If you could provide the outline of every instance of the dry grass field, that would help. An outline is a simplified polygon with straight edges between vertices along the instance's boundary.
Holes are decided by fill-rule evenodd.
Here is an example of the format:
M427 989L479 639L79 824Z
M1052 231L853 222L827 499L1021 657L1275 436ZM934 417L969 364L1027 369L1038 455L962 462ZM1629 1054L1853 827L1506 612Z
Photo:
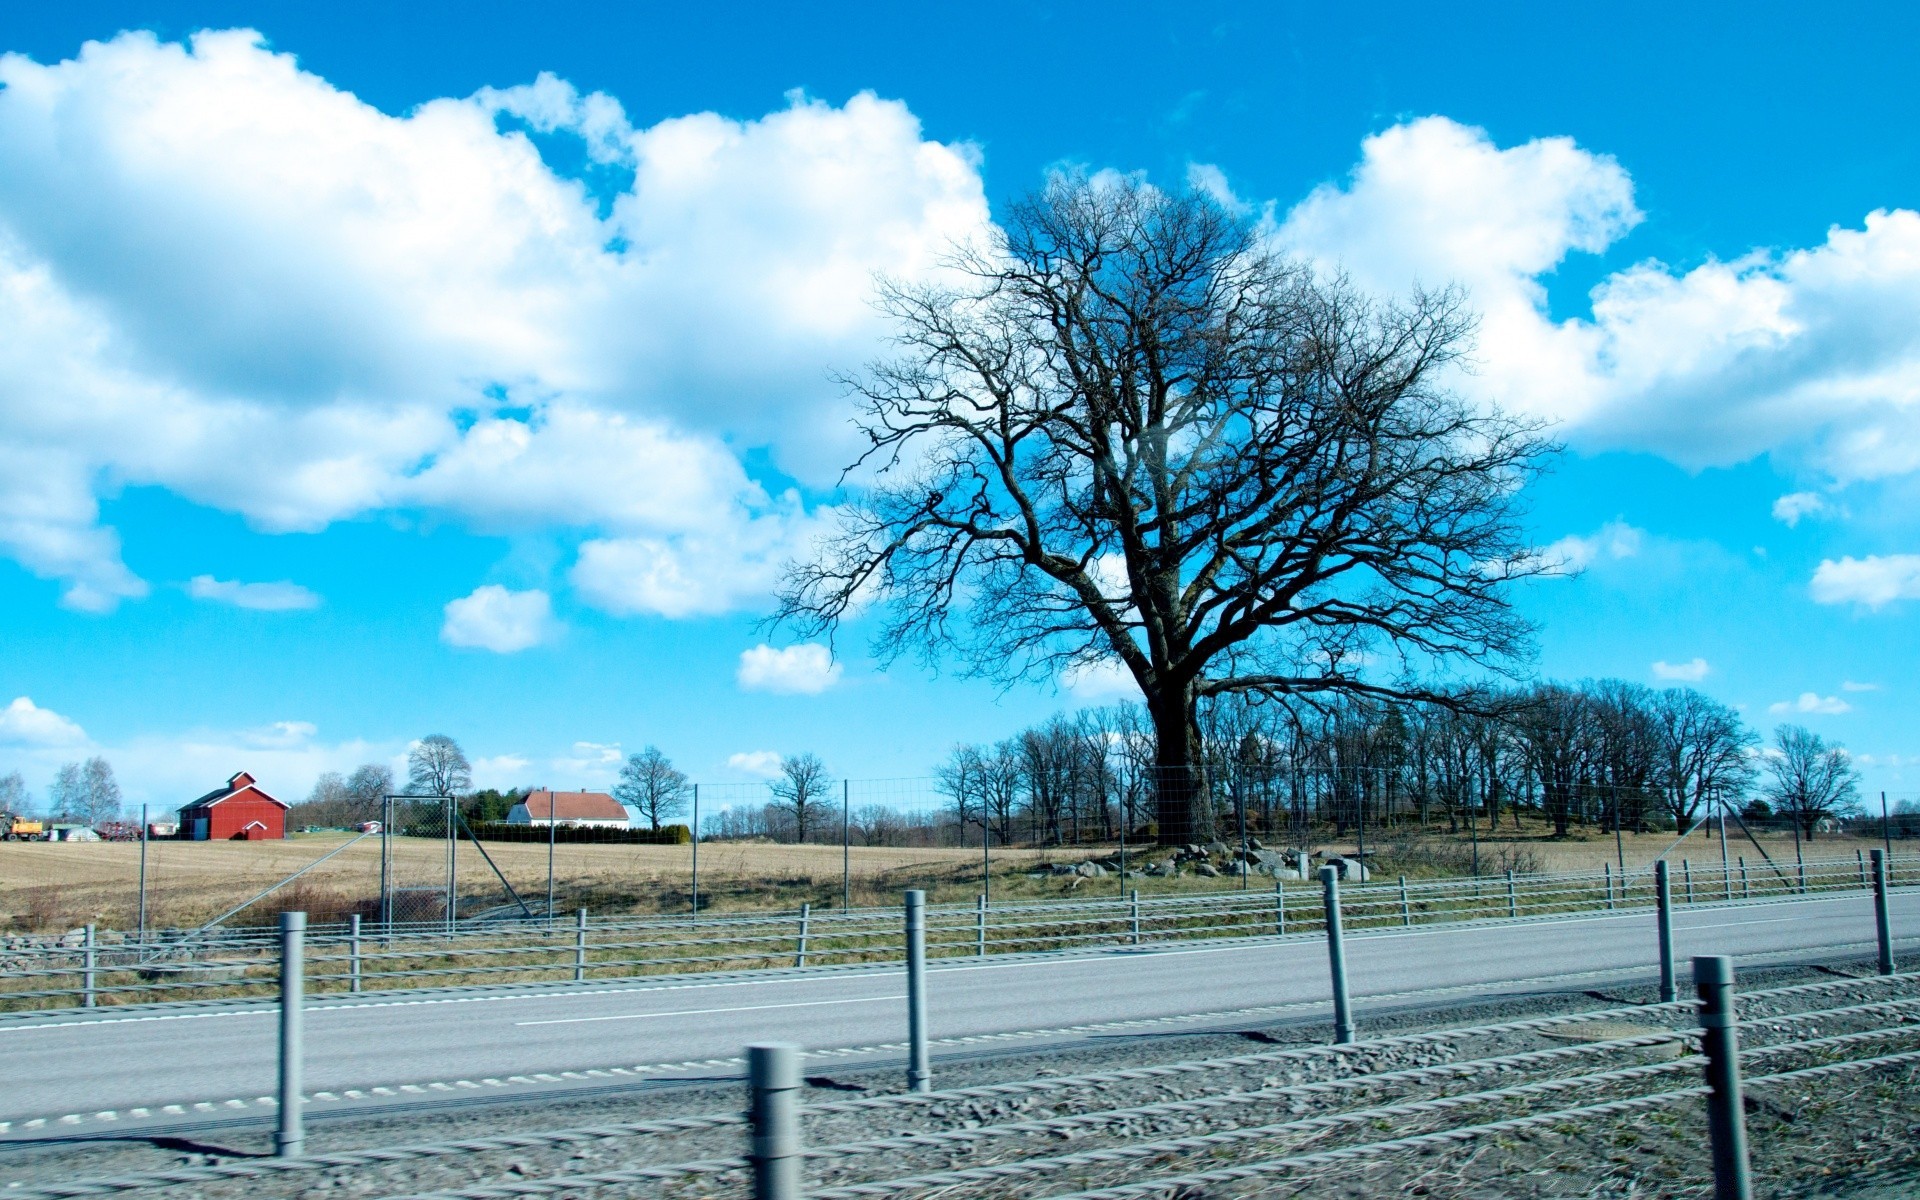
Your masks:
M379 887L379 839L327 832L276 842L152 842L148 849L148 920L155 926L191 926L212 919L331 851L341 851L239 918L242 922L264 920L282 908L303 908L321 917L370 912ZM137 913L139 845L131 843L0 843L0 926L23 931L66 929L90 921L108 928L132 928ZM560 844L553 850L556 909L588 908L599 915L685 912L689 904L691 849L684 846ZM841 895L841 849L836 846L724 842L700 847L702 908L712 912L796 908L802 901L837 905ZM906 887L925 887L934 901L969 901L980 888L977 849L855 847L850 854L854 904L896 903ZM1587 831L1559 841L1531 825L1480 840L1481 870L1493 874L1510 864L1525 872L1596 871L1617 858L1612 834ZM1429 877L1467 873L1471 861L1467 838L1402 829L1368 837L1378 875ZM1118 890L1118 880L1029 879L1036 863L1080 861L1104 852L1102 847L994 851L995 898L1032 899ZM486 842L486 851L513 887L537 910L546 906L548 848L545 844ZM444 890L447 866L444 842L402 837L394 839L396 887L432 895ZM1718 867L1721 849L1716 834L1702 831L1676 847L1672 834L1627 834L1622 840L1628 870L1642 869L1664 851L1702 867ZM461 912L471 914L510 903L506 888L471 843L461 843L456 856ZM1186 878L1128 880L1146 893L1236 887L1237 880ZM1807 857L1849 857L1872 841L1835 835L1805 845ZM1778 862L1794 860L1791 834L1762 834L1759 841ZM1728 853L1758 866L1761 855L1736 829ZM1321 845L1352 850L1351 836Z

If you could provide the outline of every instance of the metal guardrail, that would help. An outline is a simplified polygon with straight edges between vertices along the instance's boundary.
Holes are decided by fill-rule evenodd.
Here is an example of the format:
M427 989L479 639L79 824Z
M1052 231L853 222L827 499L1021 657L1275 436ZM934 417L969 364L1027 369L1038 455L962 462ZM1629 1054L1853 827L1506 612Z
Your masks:
M413 1193L414 1200L501 1200L610 1186L698 1180L702 1194L751 1194L771 1200L850 1200L936 1193L946 1199L1017 1194L1083 1200L1162 1195L1287 1172L1293 1185L1314 1168L1458 1145L1532 1129L1580 1127L1638 1112L1695 1105L1706 1115L1716 1196L1745 1200L1752 1192L1742 1094L1920 1064L1920 973L1832 980L1735 995L1728 959L1694 959L1697 1002L1655 1004L1111 1070L806 1103L796 1049L777 1045L751 1046L747 1110L270 1159L252 1159L6 1190L15 1200L68 1200L230 1181L287 1178L458 1158L465 1181L447 1190ZM545 1176L517 1161L529 1151L589 1145L618 1150L620 1162L588 1172ZM1543 1034L1560 1044L1537 1045L1515 1036ZM1623 1034L1605 1026L1623 1020L1643 1027Z
M573 920L485 924L449 932L442 923L375 925L358 921L309 926L307 988L317 993L555 981L602 981L677 973L899 961L906 955L902 907L668 918L589 917L582 909ZM1059 901L926 905L924 911L925 954L931 959L1324 932L1325 901L1316 883L1261 880L1261 887L1166 897L1117 896ZM26 946L0 951L0 1011L267 995L278 985L278 933L272 928L158 932L141 941L103 937L89 926L77 944ZM1623 875L1608 868L1600 872L1349 883L1342 887L1341 922L1348 932L1654 907L1659 887L1653 871ZM1854 892L1872 888L1870 861L1864 855L1796 863L1683 865L1668 876L1674 906ZM1891 880L1920 882L1920 855L1889 863Z

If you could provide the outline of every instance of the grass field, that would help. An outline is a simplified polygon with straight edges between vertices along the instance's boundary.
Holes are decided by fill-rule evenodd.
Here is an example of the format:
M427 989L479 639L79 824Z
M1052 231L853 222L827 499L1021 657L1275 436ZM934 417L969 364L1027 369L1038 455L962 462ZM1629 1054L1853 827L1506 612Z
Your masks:
M298 836L283 842L152 842L147 849L148 917L152 926L191 926L210 920L331 851L339 852L239 918L261 920L282 908L303 908L320 918L366 908L379 893L379 838L330 833ZM137 920L139 845L104 843L0 843L0 924L22 932L66 929L87 922L129 929ZM689 904L691 847L563 844L553 848L555 906L563 912L583 906L598 914L685 912ZM842 851L836 846L725 842L700 846L702 908L711 911L797 908L800 903L838 904L842 887ZM896 903L906 887L926 887L933 902L970 900L981 889L978 849L854 847L848 856L854 904ZM995 898L1033 899L1141 888L1144 893L1236 888L1236 879L1029 879L1037 863L1082 861L1113 847L993 851ZM1594 831L1558 841L1531 824L1480 840L1481 871L1492 875L1510 865L1525 873L1594 870L1617 859L1613 835ZM1466 875L1472 860L1467 838L1403 828L1369 836L1378 877ZM512 886L537 910L546 907L548 848L545 844L487 842L485 850ZM442 841L395 838L395 886L431 896L444 891L448 859ZM1704 866L1720 862L1718 837L1703 831L1675 848L1672 834L1628 834L1622 839L1627 869L1640 870L1665 850ZM455 860L463 914L510 904L507 889L471 843L461 844ZM1870 841L1835 835L1807 844L1807 857L1851 856ZM1789 834L1762 834L1759 841L1776 861L1793 862L1794 844ZM1755 846L1735 832L1728 853L1761 864ZM1350 851L1349 837L1326 845Z

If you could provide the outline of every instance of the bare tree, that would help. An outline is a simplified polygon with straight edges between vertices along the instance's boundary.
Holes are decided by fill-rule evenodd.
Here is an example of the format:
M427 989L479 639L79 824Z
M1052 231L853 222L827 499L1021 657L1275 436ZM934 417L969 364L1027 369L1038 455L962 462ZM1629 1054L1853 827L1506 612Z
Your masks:
M22 776L19 772L15 771L0 777L0 812L21 816L30 816L31 799Z
M1705 811L1710 799L1717 796L1732 798L1742 794L1751 784L1755 773L1750 751L1758 740L1733 709L1691 688L1672 688L1661 692L1654 707L1661 761L1660 777L1668 808L1681 830L1686 828Z
M55 818L84 819L86 815L86 792L81 763L71 762L60 765L49 788L48 799L49 815Z
M1803 835L1812 840L1821 819L1851 810L1858 802L1858 772L1843 746L1828 744L1822 737L1800 726L1781 725L1774 732L1775 748L1767 757L1767 766L1773 778L1765 791L1775 810L1789 815L1797 823Z
M1466 351L1472 324L1458 292L1418 293L1404 303L1378 303L1271 252L1256 229L1198 191L1173 196L1137 182L1061 178L1011 211L1003 234L953 252L956 285L886 282L880 304L897 325L901 354L853 381L871 447L857 465L876 481L846 508L842 530L787 573L774 619L825 635L876 592L884 611L875 648L883 659L953 650L973 673L1010 680L1117 662L1140 688L1155 727L1160 840L1187 841L1199 800L1198 701L1222 694L1428 696L1412 681L1384 682L1368 650L1398 660L1403 674L1452 661L1497 666L1530 649L1530 629L1507 601L1512 580L1549 570L1522 538L1517 492L1550 448L1534 427L1453 397L1438 379Z
M774 798L771 807L792 821L797 841L806 842L810 826L823 819L828 790L833 782L821 760L812 753L783 756L780 765L780 774L767 784Z
M119 820L122 814L123 795L110 764L104 757L94 756L87 760L82 769L83 815L88 824L97 826L105 823Z
M685 812L690 785L686 775L674 767L668 758L656 747L649 745L641 752L629 755L620 771L620 783L612 790L615 798L638 809L656 831L664 820Z
M414 743L408 754L409 790L419 794L449 796L467 792L471 787L471 768L466 757L456 741L445 734L431 734Z

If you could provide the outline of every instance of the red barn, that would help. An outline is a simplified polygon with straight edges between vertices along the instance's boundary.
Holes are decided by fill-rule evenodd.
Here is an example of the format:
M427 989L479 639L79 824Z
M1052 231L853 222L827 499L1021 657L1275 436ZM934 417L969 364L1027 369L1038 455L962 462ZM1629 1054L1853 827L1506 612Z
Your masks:
M231 777L226 786L199 798L180 810L180 836L194 840L244 840L281 839L285 837L285 815L289 806L260 789L251 775L243 771Z

